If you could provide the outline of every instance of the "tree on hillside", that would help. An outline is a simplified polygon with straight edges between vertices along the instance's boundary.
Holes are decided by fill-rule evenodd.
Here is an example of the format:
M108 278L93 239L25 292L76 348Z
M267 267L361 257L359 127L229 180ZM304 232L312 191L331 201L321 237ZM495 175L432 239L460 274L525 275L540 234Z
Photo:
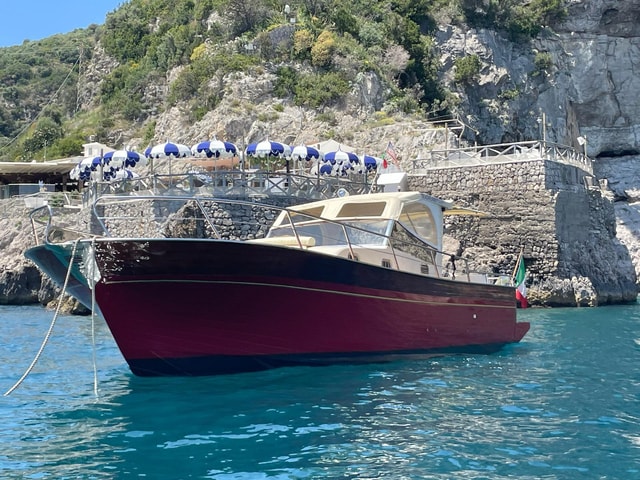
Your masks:
M133 4L129 4L111 13L107 16L101 41L106 51L122 62L139 60L144 57L147 48L149 44L149 28L142 11Z
M25 140L24 145L25 154L31 154L51 146L57 139L62 137L63 133L62 126L49 117L44 117L38 121L33 133L30 137Z
M271 16L273 12L269 7L264 0L228 0L226 10L226 15L231 18L233 23L232 28L232 35L239 36L246 32L253 31L264 24Z

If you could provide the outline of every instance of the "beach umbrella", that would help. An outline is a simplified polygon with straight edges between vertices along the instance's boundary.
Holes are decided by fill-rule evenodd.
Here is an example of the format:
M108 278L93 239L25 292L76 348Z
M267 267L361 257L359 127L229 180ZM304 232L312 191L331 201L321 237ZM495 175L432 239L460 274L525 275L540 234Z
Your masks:
M102 161L101 157L97 156L95 157L87 157L80 161L79 166L81 170L86 170L95 171L101 164L102 166Z
M101 157L98 156L94 157L87 157L82 160L76 165L77 169L77 180L90 180L92 176L92 172L96 172L101 165L102 165L102 161Z
M186 145L169 142L165 142L154 146L150 149L147 156L154 159L165 158L182 158L187 157L191 155L191 149Z
M69 173L69 175L70 179L74 180L78 180L80 177L81 171L79 162L77 165L75 165Z
M117 150L110 153L110 158L108 163L118 168L121 167L129 167L142 166L146 165L147 161L146 157L134 151L128 150Z
M191 155L191 149L186 145L169 142L164 142L166 143L156 145L148 149L148 154L146 154L147 158L152 159L169 158L169 175L171 179L171 159L176 158L183 158Z
M83 181L91 179L91 171L90 167L81 166L79 162L69 173L69 177L73 180L81 180Z
M314 159L317 160L321 157L321 153L315 148L304 145L301 145L293 147L291 157L296 160L304 160L309 161Z
M126 168L124 168L116 171L114 177L113 175L113 179L117 180L121 180L137 178L139 177L139 174L130 170Z
M372 156L366 155L364 155L363 158L364 165L367 172L374 170L377 170L378 165L381 164L382 160L378 158Z
M343 176L347 175L348 173L352 173L354 170L354 164L350 162L346 162L341 165L338 166L339 173Z
M103 168L103 178L105 181L109 181L113 179L118 169L109 165L105 165Z
M237 152L237 148L233 143L219 140L215 139L210 141L205 141L198 143L191 148L191 153L195 156L205 156L209 158L231 157L235 156Z
M321 165L319 170L319 174L322 175L330 175L332 174L334 169L333 167L334 166L329 163L324 163L326 164Z
M359 157L355 153L339 150L337 151L328 152L324 154L324 160L332 164L333 165L337 164L341 165L346 162L353 163L359 163Z
M273 157L291 157L291 146L282 143L266 140L261 142L249 144L246 149L246 155L260 158Z
M268 160L272 158L284 158L288 160L291 156L292 149L289 145L282 143L265 140L261 142L249 144L245 150L245 154L250 157L265 158Z

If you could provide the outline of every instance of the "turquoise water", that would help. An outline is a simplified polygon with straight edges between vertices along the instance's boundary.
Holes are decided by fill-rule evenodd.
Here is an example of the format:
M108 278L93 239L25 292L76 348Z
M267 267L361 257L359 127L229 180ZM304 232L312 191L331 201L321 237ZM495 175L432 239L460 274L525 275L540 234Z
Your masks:
M518 315L533 325L523 342L491 356L461 356L377 365L282 369L261 373L199 378L135 378L129 372L104 323L96 322L95 335L98 390L95 394L91 318L63 316L58 319L49 342L31 375L11 394L0 398L0 478L53 479L145 478L154 479L469 479L640 479L640 305L590 309L524 310ZM8 391L31 363L49 327L54 313L37 307L0 307L0 390Z

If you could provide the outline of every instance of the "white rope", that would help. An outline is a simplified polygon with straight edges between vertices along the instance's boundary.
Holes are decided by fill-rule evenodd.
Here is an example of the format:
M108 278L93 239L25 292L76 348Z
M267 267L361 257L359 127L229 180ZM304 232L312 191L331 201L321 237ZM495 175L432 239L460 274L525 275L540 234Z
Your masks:
M95 280L93 274L91 279L87 278L87 282L92 281L91 289L92 293L91 317L92 331L92 356L93 360L94 380L94 395L99 398L98 389L98 383L96 353L95 328L96 309L95 296ZM91 247L91 252L94 252L95 237L94 239L93 237Z
M74 243L64 284L60 294L58 304L53 318L46 335L35 357L30 365L22 376L8 391L4 393L4 397L10 395L16 388L22 384L22 383L34 368L51 336L53 329L59 315L62 304L72 269L77 246L80 239L77 239Z

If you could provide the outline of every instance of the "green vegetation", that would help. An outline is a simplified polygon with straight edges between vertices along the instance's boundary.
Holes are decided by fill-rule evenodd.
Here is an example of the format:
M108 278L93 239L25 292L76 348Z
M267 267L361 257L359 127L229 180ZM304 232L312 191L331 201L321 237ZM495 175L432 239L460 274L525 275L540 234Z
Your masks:
M561 22L567 15L565 4L562 0L533 0L529 1L511 0L492 0L481 2L470 0L462 0L462 11L467 22L474 27L490 28L507 33L512 40L521 42L537 35L544 26L557 22Z
M349 91L349 83L343 75L337 72L304 75L300 77L296 85L295 94L295 104L302 105L313 108L318 108L327 105L333 105Z
M458 58L455 62L455 66L454 81L457 83L469 83L479 74L481 65L480 58L476 55L467 56Z
M534 64L537 69L533 72L533 76L539 75L550 69L553 64L551 55L547 52L537 52L534 58Z
M386 112L444 114L453 97L443 89L438 80L439 58L434 47L433 35L438 22L456 23L497 30L521 43L538 34L544 26L563 19L567 12L561 0L490 0L482 2L467 0L289 0L290 13L284 14L284 3L271 0L129 0L107 16L104 24L0 50L0 158L5 160L77 155L90 134L104 141L113 131L134 126L147 141L153 137L153 114L177 104L185 105L195 121L217 108L226 93L226 77L237 72L275 72L274 95L299 105L317 109L339 103L362 74L373 71L381 78L388 93ZM112 63L99 65L105 74L96 91L83 92L86 67L99 44ZM481 66L478 58L472 55L456 60L455 81L461 84L473 81ZM538 53L535 66L538 72L548 69L552 60ZM326 120L330 125L336 120L327 115ZM390 122L391 118L380 118L377 122Z

